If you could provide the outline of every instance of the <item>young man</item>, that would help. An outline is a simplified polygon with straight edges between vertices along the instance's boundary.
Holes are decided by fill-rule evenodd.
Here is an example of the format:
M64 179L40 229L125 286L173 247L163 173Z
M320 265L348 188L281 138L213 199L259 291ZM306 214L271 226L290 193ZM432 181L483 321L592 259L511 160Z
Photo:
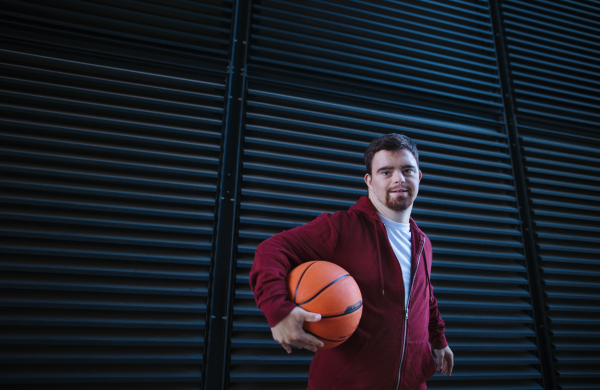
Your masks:
M453 368L453 354L445 340L444 323L440 316L430 281L432 250L430 241L419 229L410 216L421 178L416 145L406 135L388 134L372 141L365 153L367 197L363 197L347 211L321 215L306 225L275 235L258 246L250 276L250 282L259 308L265 313L275 340L290 354L291 345L316 352L309 371L309 390L356 389L426 389L425 381L437 371L450 375ZM346 342L332 349L316 351L323 343L301 329L304 321L320 321L320 313L308 313L287 299L285 279L289 271L301 263L313 260L324 260L338 264L353 276L360 288L363 299L363 314L357 330ZM437 365L431 353L431 345L437 357Z

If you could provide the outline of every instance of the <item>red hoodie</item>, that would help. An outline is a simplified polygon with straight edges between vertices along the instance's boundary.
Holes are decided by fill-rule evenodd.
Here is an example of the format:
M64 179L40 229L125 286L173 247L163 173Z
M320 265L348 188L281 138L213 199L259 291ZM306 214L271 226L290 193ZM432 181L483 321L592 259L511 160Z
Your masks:
M287 299L285 278L291 269L306 261L323 260L338 264L353 276L360 288L363 299L363 314L357 330L346 342L332 349L317 351L311 363L308 390L359 389L409 390L426 388L425 382L437 371L430 347L441 349L448 346L444 335L444 323L440 316L429 277L431 271L432 249L430 241L411 218L412 256L412 283L408 312L405 308L404 287L401 268L389 242L385 227L368 197L363 197L347 211L321 215L308 224L275 235L258 246L250 276L250 282L258 307L264 312L272 328L291 312L296 305Z

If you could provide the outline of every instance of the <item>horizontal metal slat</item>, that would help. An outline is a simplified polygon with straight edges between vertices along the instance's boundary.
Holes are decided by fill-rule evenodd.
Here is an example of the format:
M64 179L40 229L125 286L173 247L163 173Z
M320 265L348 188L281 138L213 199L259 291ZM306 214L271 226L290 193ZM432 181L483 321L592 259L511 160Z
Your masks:
M108 332L96 331L92 329L49 329L38 330L27 329L27 332L13 331L4 328L4 333L0 339L0 345L94 345L141 345L149 346L153 345L158 346L202 346L204 341L198 332L179 330L170 332L164 331L159 332L150 330L146 331L139 329L129 331L123 330L112 330Z
M134 141L141 144L156 144L181 147L183 149L217 151L219 149L213 145L196 142L187 141L187 143L169 139L166 136L161 138L135 135L123 134L117 132L99 131L77 128L70 126L56 126L45 124L40 124L31 122L9 121L2 119L0 123L21 128L47 131L51 131L56 134L61 133L88 136L92 138L109 139L115 139L127 141ZM63 112L58 112L36 108L37 109L5 105L0 105L0 111L5 109L9 112L18 112L28 115L35 115L38 117L50 116L62 119L72 119L93 125L102 124L112 128L131 128L162 132L164 135L172 132L176 134L192 135L209 138L220 138L217 134L205 131L186 129L180 127L160 126L138 122L103 118L91 116L87 116Z
M51 309L52 315L43 311L29 311L21 309L13 309L11 314L4 314L0 316L0 325L7 327L69 327L78 328L83 327L90 328L124 328L147 329L176 329L199 330L205 329L205 320L200 315L186 314L175 315L171 313L167 314L147 313L139 313L129 314L121 312L109 312L99 311L95 313L84 310L61 310ZM112 349L111 353L120 353Z
M142 115L148 119L152 118L177 122L184 122L190 125L195 126L202 124L216 125L220 125L220 120L192 116L166 112L159 112L135 108L113 105L73 100L61 98L54 96L34 95L32 94L0 90L0 95L9 99L16 99L22 104L38 104L72 109L78 112L85 110L93 110L97 113L109 113L115 115L130 115L133 117ZM216 108L209 108L217 114L221 111Z
M585 253L600 254L600 248L596 249L594 248L578 247L570 246L554 245L543 243L538 244L542 250L547 250L550 252L562 252L581 253Z
M546 196L558 197L566 199L578 199L582 200L595 201L597 198L593 196L578 194L580 193L568 193L556 191L545 190L537 188L532 187L528 189L532 195L537 196L539 195Z
M33 88L40 94L44 92L49 93L71 94L95 100L108 99L114 99L114 101L142 104L157 107L163 110L168 108L175 109L193 109L201 112L203 111L222 114L224 108L217 106L211 106L188 103L183 101L169 100L163 98L134 95L130 89L127 94L121 93L104 91L97 89L83 88L70 85L43 82L38 80L32 81L20 78L6 77L0 76L4 88L11 87L19 89L28 87ZM190 97L198 98L203 96L199 94L190 94ZM130 83L129 88L134 89L138 85ZM162 92L174 92L164 88ZM69 80L71 84L75 80ZM126 85L118 85L123 88ZM156 91L157 94L161 92Z
M58 291L110 293L157 295L190 296L208 296L208 289L206 285L178 280L174 282L167 280L158 281L128 280L117 278L110 280L103 280L96 277L84 276L74 276L68 275L64 276L50 275L46 276L23 274L18 274L5 272L4 276L0 278L0 288L4 289L37 291ZM208 273L197 280L208 282Z
M169 366L169 370L158 370L154 367L121 367L116 365L88 367L84 372L77 372L69 368L60 368L50 365L46 367L40 367L34 372L27 370L5 369L0 372L5 384L35 384L56 383L64 385L83 382L86 386L90 383L110 383L112 387L116 383L133 383L150 384L160 382L165 382L170 384L178 382L199 382L202 378L201 371L198 367L193 365L187 366L183 364L179 367Z
M203 269L196 266L177 266L155 265L143 264L143 266L119 262L111 263L107 261L99 262L94 262L90 259L84 264L75 260L71 260L61 259L50 264L33 256L29 257L5 254L0 262L0 269L4 271L14 271L57 274L68 275L86 275L120 277L134 277L137 279L145 279L147 278L198 281L202 280L208 281L209 277L207 272ZM198 265L207 265L206 263L198 262Z
M193 219L199 221L212 221L214 218L214 214L193 210L175 209L166 207L162 208L154 207L138 207L121 203L100 202L96 203L67 200L65 199L45 199L37 197L11 196L0 196L0 203L15 205L23 205L35 207L44 207L49 210L58 208L62 209L96 211L110 213L120 213L124 215L145 215L169 218ZM153 228L152 224L148 224L149 229Z
M78 233L73 229L65 229L62 233L55 230L42 230L16 229L0 228L0 235L7 237L13 237L39 239L50 240L79 242L106 243L135 245L144 246L171 247L204 250L212 250L212 244L207 240L163 239L139 236L123 237L125 236L115 233L111 234L103 233Z
M205 185L200 184L186 183L182 181L148 179L122 175L113 175L96 173L92 172L88 173L81 170L70 170L48 169L37 167L20 166L15 164L10 165L6 164L0 164L0 171L20 174L41 175L49 177L57 177L69 179L75 179L99 181L113 183L123 183L164 188L167 187L173 189L190 190L210 192L216 192L216 187Z
M125 365L139 363L163 365L185 365L202 364L203 358L201 353L190 351L180 351L176 353L171 352L170 354L164 351L157 352L143 351L128 353L118 351L101 353L94 351L96 353L76 352L55 352L45 353L38 351L30 351L26 354L8 353L0 354L0 361L3 364L68 364L121 364Z
M591 305L586 305L585 302L577 302L577 304L567 304L561 303L547 302L547 305L552 312L556 311L557 312L566 312L579 313L583 312L588 313L600 313L600 307ZM550 313L550 317L553 315Z
M12 239L9 243L3 240L0 249L0 253L57 256L70 258L77 257L91 259L103 259L133 261L156 263L162 263L210 265L210 257L196 253L170 253L166 254L161 252L160 248L155 249L152 253L134 253L130 250L124 250L120 248L102 246L74 247L63 247L49 243L33 245L30 241L22 242L16 242Z
M540 257L543 261L563 263L573 263L578 264L576 263L585 264L598 264L598 261L593 259L576 258L570 257L551 256L545 255L542 254Z
M76 294L51 291L47 291L42 294L21 294L17 297L0 295L0 307L17 308L57 309L129 311L134 312L159 312L182 313L206 313L206 304L196 298L188 298L163 296L160 300L152 299L142 296L132 296L116 294L89 294L84 292Z
M52 224L75 225L79 225L91 227L108 227L120 229L129 229L144 230L166 232L176 232L192 234L200 234L211 235L213 231L212 227L193 226L180 224L162 224L150 223L146 221L133 222L129 222L125 220L120 220L104 218L92 218L70 217L62 216L59 214L49 214L45 215L0 211L0 218L4 218L8 220L20 221L41 222Z
M201 177L217 178L217 173L213 171L194 169L196 170L178 167L168 167L157 165L144 164L104 159L95 159L77 156L69 156L54 154L44 153L37 151L29 151L9 150L0 148L0 156L18 157L23 159L27 159L31 162L38 160L47 162L70 163L81 166L94 166L106 168L125 169L160 173L167 174Z

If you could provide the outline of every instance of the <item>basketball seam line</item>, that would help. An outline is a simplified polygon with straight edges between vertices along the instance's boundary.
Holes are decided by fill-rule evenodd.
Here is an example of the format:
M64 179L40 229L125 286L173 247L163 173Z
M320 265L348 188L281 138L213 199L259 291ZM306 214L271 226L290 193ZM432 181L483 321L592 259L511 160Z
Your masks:
M346 340L348 338L341 340L333 340L327 339L314 333L304 330L308 333L312 335L321 339L329 342L340 343Z
M346 274L339 277L333 281L323 288L321 290L308 300L300 303L297 303L298 306L300 306L309 302L316 298L321 293L329 287L338 281L346 277L350 276L350 274Z
M322 319L325 319L338 317L347 315L355 312L359 310L362 306L362 300L358 302L360 302L360 305L355 308L351 311L349 312L345 312L340 314L328 316L323 316Z
M310 267L318 262L319 261L315 261L307 267L303 272L298 281L297 284L294 295L294 299L293 300L295 304L296 302L296 298L300 283L304 275Z

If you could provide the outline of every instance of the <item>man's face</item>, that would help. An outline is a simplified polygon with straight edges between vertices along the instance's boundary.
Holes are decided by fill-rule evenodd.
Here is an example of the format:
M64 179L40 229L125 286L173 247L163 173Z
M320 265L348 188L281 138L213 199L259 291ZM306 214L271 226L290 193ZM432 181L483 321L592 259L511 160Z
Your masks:
M416 161L411 152L407 148L396 151L379 150L373 157L371 174L365 175L365 181L369 189L369 196L373 203L378 203L380 207L384 207L395 212L400 212L406 210L411 207L418 193L419 185L422 175L421 171L418 170Z

